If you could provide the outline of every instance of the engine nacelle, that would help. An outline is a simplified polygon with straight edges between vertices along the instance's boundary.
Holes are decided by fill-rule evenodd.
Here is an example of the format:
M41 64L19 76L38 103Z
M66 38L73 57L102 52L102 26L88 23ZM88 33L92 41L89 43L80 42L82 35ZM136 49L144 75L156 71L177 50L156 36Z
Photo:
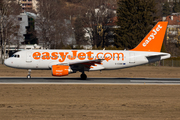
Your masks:
M70 72L71 71L70 66L60 65L53 65L52 68L52 75L55 76L67 76Z

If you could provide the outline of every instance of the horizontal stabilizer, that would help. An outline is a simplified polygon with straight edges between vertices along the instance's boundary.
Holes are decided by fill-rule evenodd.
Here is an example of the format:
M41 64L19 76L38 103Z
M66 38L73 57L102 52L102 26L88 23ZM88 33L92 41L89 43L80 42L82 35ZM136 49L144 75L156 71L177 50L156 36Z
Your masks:
M167 53L157 53L159 54L155 54L147 55L146 58L148 59L149 63L152 62L159 61L165 59L167 59L171 57L171 55Z
M147 57L153 57L162 56L166 56L171 54L165 53L160 53L158 54L153 54L145 56Z

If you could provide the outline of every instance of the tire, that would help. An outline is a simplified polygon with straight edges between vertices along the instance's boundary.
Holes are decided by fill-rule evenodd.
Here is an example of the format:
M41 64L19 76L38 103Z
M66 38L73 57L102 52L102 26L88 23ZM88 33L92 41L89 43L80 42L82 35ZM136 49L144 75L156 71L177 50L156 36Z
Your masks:
M80 76L82 80L86 80L87 79L87 75L85 74L81 74L81 76Z
M29 75L27 75L27 78L30 79L32 77Z

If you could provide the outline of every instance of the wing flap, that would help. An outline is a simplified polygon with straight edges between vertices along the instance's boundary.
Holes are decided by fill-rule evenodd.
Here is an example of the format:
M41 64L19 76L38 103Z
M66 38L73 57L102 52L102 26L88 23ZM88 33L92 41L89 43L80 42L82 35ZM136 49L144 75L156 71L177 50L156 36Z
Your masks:
M97 59L95 60L89 60L77 61L69 62L69 65L84 64L88 65L101 64L101 62L105 59Z

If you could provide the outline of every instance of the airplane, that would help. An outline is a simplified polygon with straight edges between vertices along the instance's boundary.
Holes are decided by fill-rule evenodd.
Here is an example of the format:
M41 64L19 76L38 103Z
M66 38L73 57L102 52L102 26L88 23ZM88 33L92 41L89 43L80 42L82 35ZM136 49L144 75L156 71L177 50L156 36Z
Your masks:
M72 73L76 73L78 71L82 73L79 77L83 80L87 80L87 74L86 76L85 71L95 71L119 69L132 67L141 65L162 60L172 57L169 53L166 53L160 52L166 31L168 23L169 22L163 21L157 23L154 27L140 43L138 46L131 50L52 50L54 49L48 50L28 50L20 51L15 53L9 58L5 60L4 64L9 67L23 69L28 69L28 73L27 78L31 78L31 70L51 70L53 76L66 76Z

